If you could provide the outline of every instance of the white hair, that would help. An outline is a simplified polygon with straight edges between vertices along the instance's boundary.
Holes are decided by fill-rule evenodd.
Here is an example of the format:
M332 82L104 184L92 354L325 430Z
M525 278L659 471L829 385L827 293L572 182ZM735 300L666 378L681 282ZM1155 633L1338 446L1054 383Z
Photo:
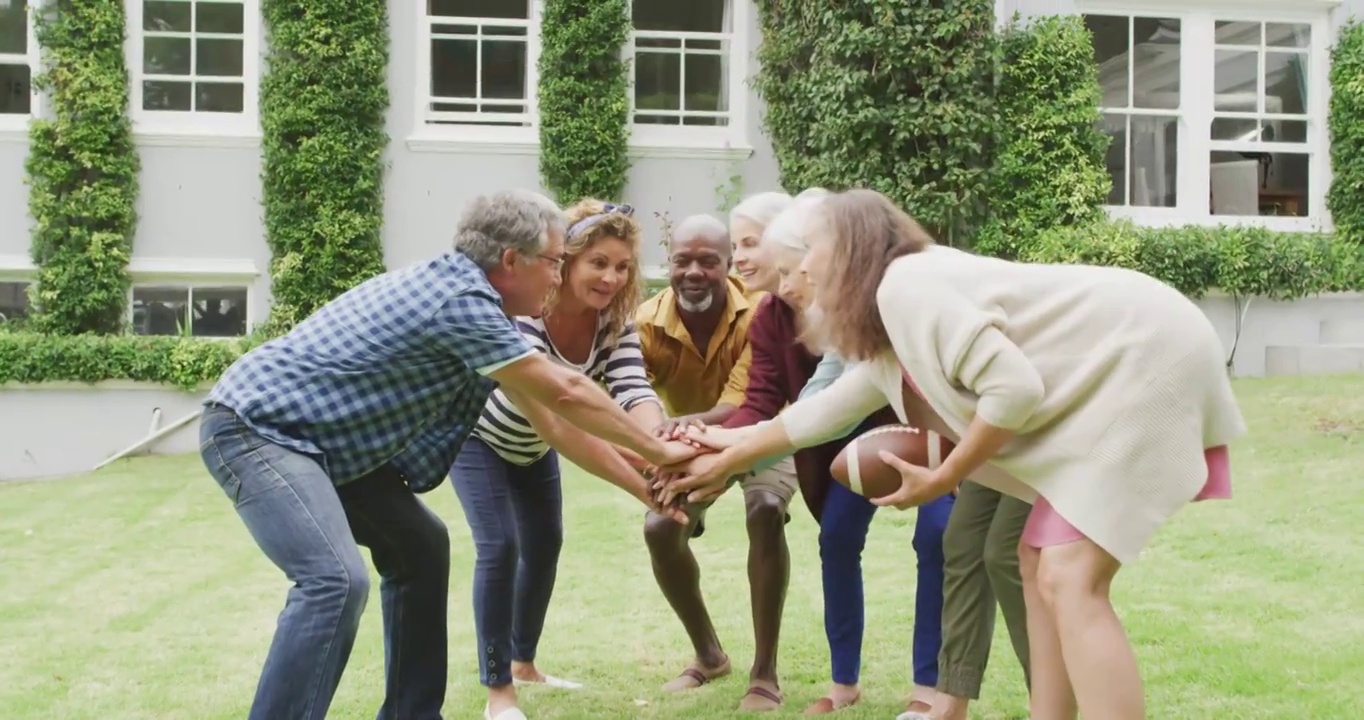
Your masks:
M820 187L812 187L802 191L794 197L795 200L800 200L804 198L823 198L831 195L830 191Z
M766 227L761 242L771 243L778 247L803 252L810 250L809 233L820 205L828 193L824 191L819 194L807 190L798 197Z
M730 212L729 220L731 227L739 217L747 219L765 228L778 215L790 205L793 200L791 196L783 192L763 192L749 196L743 200Z

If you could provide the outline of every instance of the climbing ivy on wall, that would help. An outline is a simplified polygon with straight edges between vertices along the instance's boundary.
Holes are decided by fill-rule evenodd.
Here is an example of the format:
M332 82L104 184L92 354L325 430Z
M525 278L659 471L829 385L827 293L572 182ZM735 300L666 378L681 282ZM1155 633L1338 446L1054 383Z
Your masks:
M1340 239L1364 245L1364 25L1352 20L1341 28L1331 54L1330 77L1331 96L1327 122L1330 134L1330 158L1333 178L1326 201Z
M274 302L269 329L274 332L285 330L343 292L384 270L382 245L384 153L388 140L384 125L389 99L386 75L389 52L387 6L382 0L262 0L262 10L269 33L268 69L262 81L260 101L264 159L263 200L268 243L272 253L271 273Z
M545 0L543 11L538 96L540 127L540 169L543 185L553 193L562 205L587 197L618 201L625 189L628 168L629 106L626 66L620 56L631 26L626 0Z
M47 100L47 117L35 117L30 124L28 157L25 166L29 188L29 213L34 220L30 255L39 272L32 296L34 329L51 334L117 333L123 330L130 281L127 271L135 228L139 164L128 115L129 85L124 56L125 15L123 3L104 0L55 0L37 5L36 34L45 70L34 81Z

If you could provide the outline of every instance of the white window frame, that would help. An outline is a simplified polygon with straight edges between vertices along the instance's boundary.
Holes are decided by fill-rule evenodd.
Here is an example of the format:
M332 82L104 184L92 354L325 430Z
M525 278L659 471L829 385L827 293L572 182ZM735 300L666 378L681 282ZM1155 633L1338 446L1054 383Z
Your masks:
M669 157L690 155L718 151L723 155L739 158L747 157L752 151L748 136L749 89L748 84L749 69L756 63L751 29L753 22L753 3L748 0L727 0L731 19L730 33L709 33L666 31L636 31L632 24L624 52L628 70L628 85L631 138L631 144L637 155ZM639 37L682 40L692 39L721 40L729 45L727 89L728 94L727 126L697 126L635 123L635 73L636 41ZM653 0L660 3L675 0Z
M1178 109L1151 111L1144 114L1178 114L1179 159L1176 174L1176 207L1105 206L1109 216L1151 226L1204 225L1258 226L1281 231L1329 230L1331 226L1325 203L1331 177L1329 162L1329 134L1326 124L1329 106L1329 50L1336 38L1330 11L1339 4L1331 0L1206 0L1194 5L1176 0L1080 0L1076 12L1082 14L1177 18L1181 20L1180 59L1180 100ZM1216 21L1307 24L1311 26L1311 43L1308 49L1308 123L1306 145L1309 155L1306 217L1214 215L1209 207L1210 171L1209 154L1214 151L1235 150L1275 153L1300 153L1304 144L1292 143L1219 141L1211 139L1214 89L1214 31Z
M539 132L538 105L538 64L541 51L541 36L540 29L543 12L543 0L503 0L507 2L526 2L528 6L528 20L476 17L430 16L425 3L419 3L416 12L417 21L416 64L414 102L414 126L407 143L410 149L421 151L457 151L470 149L508 154L538 154ZM520 114L494 113L434 113L430 110L432 81L431 46L434 25L476 25L481 33L483 25L526 27L527 61L527 112ZM527 122L520 126L493 125L488 123L506 120ZM454 122L436 124L428 122L436 117ZM481 73L476 69L478 86L482 83ZM470 98L468 104L477 104L478 100Z
M41 94L37 90L35 81L40 72L40 52L37 41L35 16L40 4L40 0L29 0L26 5L27 43L26 54L0 54L0 61L7 65L23 64L26 60L30 71L30 112L26 114L0 114L0 137L8 137L14 139L26 140L30 121L40 115Z
M261 292L258 286L260 272L255 263L249 260L229 259L206 259L135 257L129 263L128 271L132 281L127 296L125 321L131 325L133 317L133 290L137 288L188 288L193 303L193 288L244 288L246 292L246 335L254 332ZM227 337L195 337L202 340L233 340L244 336Z
M243 111L239 113L218 113L171 111L152 111L143 109L143 0L126 0L127 28L125 55L129 70L130 90L130 113L135 134L145 136L170 138L183 137L209 137L258 139L261 134L259 119L259 95L262 67L263 29L259 0L243 0Z

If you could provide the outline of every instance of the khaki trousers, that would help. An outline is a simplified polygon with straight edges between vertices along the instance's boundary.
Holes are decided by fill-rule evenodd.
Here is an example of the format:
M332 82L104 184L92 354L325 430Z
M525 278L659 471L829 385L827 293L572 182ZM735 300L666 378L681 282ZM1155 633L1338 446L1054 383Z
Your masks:
M1004 617L1015 653L1024 670L1025 680L1030 677L1026 614L1019 564L1018 545L1032 505L968 480L961 486L943 537L945 560L944 577L943 642L939 658L940 675L936 690L959 698L978 699L991 648L997 603Z

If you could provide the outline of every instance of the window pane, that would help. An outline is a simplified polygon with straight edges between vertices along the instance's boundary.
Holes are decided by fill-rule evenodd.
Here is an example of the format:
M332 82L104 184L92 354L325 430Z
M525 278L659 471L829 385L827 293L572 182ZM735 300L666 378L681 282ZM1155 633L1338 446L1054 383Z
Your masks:
M196 86L195 110L201 112L211 112L240 113L244 111L244 88L242 83L236 82L225 83L205 82L198 82Z
M431 94L436 97L455 97L468 98L477 97L476 77L477 69L476 42L463 40L432 40L431 54L432 70L432 81Z
M428 15L437 16L514 19L529 19L529 3L525 0L427 0Z
M147 74L176 75L191 75L191 47L189 38L146 37L144 41L144 58L143 71Z
M0 323L7 322L14 322L28 317L29 303L27 292L29 283L17 282L0 282Z
M201 1L195 4L196 16L195 31L202 33L242 34L244 30L244 4L232 2L227 3L207 2Z
M187 315L189 290L185 288L142 287L133 289L133 319L134 333L142 335L180 335L188 332Z
M730 32L732 27L726 0L633 0L631 9L633 25L636 30L703 32Z
M216 77L243 77L243 41L226 39L197 39L196 44L196 75Z
M522 99L526 97L526 62L527 44L520 41L493 41L485 40L482 44L482 70L483 76L482 97L494 99Z
M1178 153L1178 121L1176 117L1133 116L1130 120L1131 150L1129 169L1130 205L1150 207L1172 207L1176 206Z
M1266 45L1273 47L1296 48L1309 48L1311 38L1311 26L1306 24L1290 24L1268 23L1265 27L1265 35Z
M1214 80L1215 88L1214 109L1220 111L1249 112L1259 112L1258 99L1258 51L1228 50L1218 50L1215 54Z
M143 109L157 111L182 111L187 112L192 110L192 83L186 81L182 82L170 81L143 81Z
M1308 56L1303 53L1275 52L1265 52L1265 113L1306 114L1308 89Z
M1262 24L1257 22L1227 21L1218 21L1215 25L1215 35L1214 40L1216 44L1256 46L1260 46L1262 38Z
M0 114L28 114L31 110L31 71L29 66L24 64L0 64Z
M146 0L143 4L143 19L142 26L144 30L166 32L188 32L192 31L191 14L191 3L183 2L156 0Z
M199 337L229 337L244 336L246 332L246 316L247 294L246 288L228 288L195 288L192 293L193 301L192 334Z
M681 90L680 86L681 64L681 56L677 54L647 53L637 53L635 61L635 102L637 110L681 110Z
M1258 140L1261 131L1259 120L1252 118L1215 118L1212 123L1211 139L1232 141L1241 140Z
M726 81L723 57L718 55L709 55L687 54L685 58L685 75L686 89L684 106L686 110L705 111L722 111L727 109L727 99L725 91Z
M9 0L8 4L0 3L0 54L13 54L22 55L27 53L28 48L27 37L27 0Z
M1125 108L1129 106L1129 76L1128 59L1130 18L1124 17L1087 15L1084 19L1086 27L1092 35L1096 62L1099 67L1099 76L1103 91L1101 107Z
M1134 42L1133 93L1133 107L1152 109L1174 109L1179 107L1181 53L1180 48L1181 28L1179 19L1137 18L1133 20L1132 34Z
M1308 211L1310 155L1303 153L1214 152L1210 153L1210 210L1214 215L1235 216L1288 216L1305 217Z
M1127 169L1127 116L1119 114L1105 114L1100 121L1100 128L1111 140L1105 155L1105 162L1112 184L1107 205L1122 206L1126 204Z

